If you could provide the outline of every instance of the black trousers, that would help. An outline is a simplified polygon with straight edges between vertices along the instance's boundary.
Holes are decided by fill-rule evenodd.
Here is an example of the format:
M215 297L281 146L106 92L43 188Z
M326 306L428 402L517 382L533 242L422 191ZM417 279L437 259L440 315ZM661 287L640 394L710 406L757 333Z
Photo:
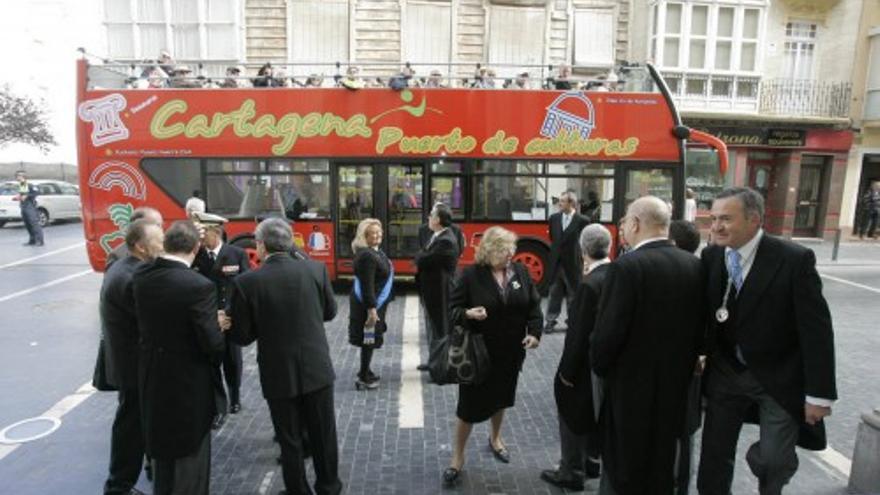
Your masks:
M141 424L140 404L138 390L134 389L121 389L118 393L118 405L112 429L109 474L104 486L104 494L128 494L136 483L139 477L144 456L144 442Z
M563 297L566 302L566 311L570 311L572 303L574 299L576 288L571 285L565 273L564 269L560 266L556 271L555 277L550 287L546 318L547 326L555 325L561 312L562 303Z
M749 448L746 457L748 465L759 481L759 494L764 495L778 495L797 470L798 460L795 450L799 432L799 423L771 397L748 370L737 372L722 358L716 358L707 377L708 406L705 419L698 476L698 490L701 495L730 495L738 438L747 411L754 403L759 407L760 427L760 440Z
M216 368L214 377L215 397L215 403L218 414L227 412L229 405L240 403L240 388L243 370L243 364L241 346L234 343L227 336L224 357L221 365ZM225 379L226 389L224 389L224 381Z
M209 495L211 453L210 444L211 431L207 431L195 452L185 457L174 459L162 459L154 458L154 495Z
M20 206L20 210L23 222L29 235L29 244L42 244L44 241L42 227L39 222L39 216L37 207L32 201L25 201Z
M867 235L872 238L878 225L878 217L880 217L880 211L872 208L867 210L863 214L863 218L859 230L859 235L862 236Z
M311 494L304 463L303 430L308 433L316 476L315 491L318 495L336 495L342 492L342 484L338 475L338 450L333 393L333 385L297 397L278 399L267 399L273 424L281 449L282 471L287 492L292 495Z

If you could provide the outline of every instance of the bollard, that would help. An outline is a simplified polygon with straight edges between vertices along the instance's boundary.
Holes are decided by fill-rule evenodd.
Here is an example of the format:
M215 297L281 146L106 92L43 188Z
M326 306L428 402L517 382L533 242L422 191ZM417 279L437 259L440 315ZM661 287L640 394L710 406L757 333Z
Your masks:
M834 241L832 251L832 261L837 261L839 248L841 237L841 229L836 229Z
M858 429L851 470L849 479L848 492L854 494L875 494L880 493L880 450L880 407L870 413L862 414L862 421Z

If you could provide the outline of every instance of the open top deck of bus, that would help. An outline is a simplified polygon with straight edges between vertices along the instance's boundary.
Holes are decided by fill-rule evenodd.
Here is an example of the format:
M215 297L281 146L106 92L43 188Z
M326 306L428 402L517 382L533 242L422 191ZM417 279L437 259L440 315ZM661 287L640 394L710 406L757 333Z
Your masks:
M169 221L183 216L183 204L193 190L203 190L209 209L234 219L227 232L233 240L244 239L252 232L255 219L273 212L296 218L299 240L315 258L326 260L333 274L344 272L352 226L361 218L378 215L385 223L391 257L402 261L400 274L413 271L406 261L418 247L416 230L434 201L449 202L472 241L490 223L522 222L520 238L546 244L546 218L559 191L576 188L574 178L595 194L594 202L609 205L594 220L614 225L628 197L649 193L664 195L679 216L682 207L684 138L704 138L683 126L660 78L650 66L644 67L656 92L442 88L316 88L156 89L98 88L90 78L93 67L83 60L79 64L78 105L78 139L86 234L93 267L102 268L104 253L119 241L129 212L141 204L158 208ZM650 177L654 170L662 176L659 182Z

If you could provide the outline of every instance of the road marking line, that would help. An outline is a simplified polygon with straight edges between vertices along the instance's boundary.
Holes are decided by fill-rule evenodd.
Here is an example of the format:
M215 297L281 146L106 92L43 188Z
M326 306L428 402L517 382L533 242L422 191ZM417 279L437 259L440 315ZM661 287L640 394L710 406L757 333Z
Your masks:
M831 475L837 475L844 481L848 480L849 475L851 471L852 461L843 454L828 446L825 450L811 452L811 454L832 470Z
M0 302L4 302L12 299L32 293L42 289L54 286L65 282L94 272L90 269L79 272L33 287L4 296L0 297Z
M403 330L403 340L401 366L401 384L399 406L399 428L424 428L424 417L422 391L422 374L417 368L420 363L420 339L419 324L420 312L418 296L410 294L406 297L405 302Z
M820 274L820 276L824 278L844 284L859 288L876 293L880 293L880 289L873 287L854 282L841 278L825 274Z
M78 388L74 393L64 397L45 412L38 416L52 417L60 420L64 416L87 399L97 391L92 385L90 380ZM11 445L0 445L0 461L13 452L23 444L13 444Z
M85 245L85 241L79 243L62 248L51 251L35 256L2 265L0 265L0 269L4 269L15 266L28 263L32 261L77 248Z

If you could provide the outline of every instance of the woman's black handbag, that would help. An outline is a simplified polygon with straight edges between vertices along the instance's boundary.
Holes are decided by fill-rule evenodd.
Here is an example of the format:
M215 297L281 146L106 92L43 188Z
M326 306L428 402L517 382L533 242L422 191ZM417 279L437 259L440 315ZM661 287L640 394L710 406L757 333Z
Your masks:
M440 385L447 384L453 384L476 385L484 382L488 376L491 364L487 349L482 334L473 332L460 325L454 325L450 333L442 338L436 347L431 350L429 358L429 371L433 382Z

